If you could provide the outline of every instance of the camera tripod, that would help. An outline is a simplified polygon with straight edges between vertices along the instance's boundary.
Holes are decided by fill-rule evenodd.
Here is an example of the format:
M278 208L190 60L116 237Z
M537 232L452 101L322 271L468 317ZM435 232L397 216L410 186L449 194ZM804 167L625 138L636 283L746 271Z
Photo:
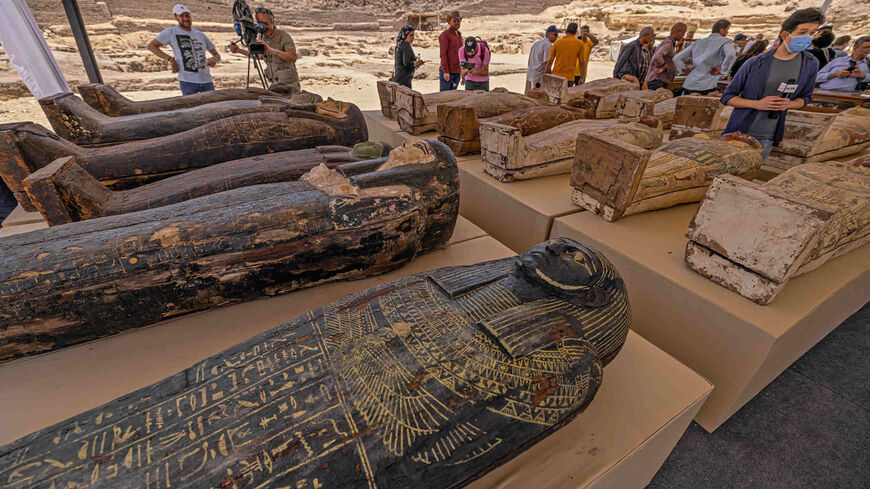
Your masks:
M251 65L253 64L260 80L263 89L268 89L264 70L261 65L260 59L252 51L249 46L248 60L246 82L246 88L249 88L250 84L250 79Z

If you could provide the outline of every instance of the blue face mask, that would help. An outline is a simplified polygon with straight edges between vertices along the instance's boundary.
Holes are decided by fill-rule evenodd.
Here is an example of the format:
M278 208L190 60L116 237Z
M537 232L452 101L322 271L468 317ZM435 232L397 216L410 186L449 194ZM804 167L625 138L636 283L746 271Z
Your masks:
M787 47L788 51L792 53L798 53L803 51L810 47L812 40L812 36L791 36L790 34L791 40Z

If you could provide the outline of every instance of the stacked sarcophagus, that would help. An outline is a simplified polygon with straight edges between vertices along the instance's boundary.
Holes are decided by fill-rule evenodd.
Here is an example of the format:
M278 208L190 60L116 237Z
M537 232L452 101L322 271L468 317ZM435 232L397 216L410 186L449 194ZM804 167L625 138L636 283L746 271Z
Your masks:
M870 109L862 108L851 108L840 112L812 107L788 112L783 139L779 146L774 148L765 164L783 170L808 162L819 162L856 154L870 147Z
M0 125L0 175L26 210L37 210L26 193L23 181L28 175L48 165L57 158L75 156L77 164L95 178L116 190L128 189L173 175L223 162L262 154L332 145L352 145L365 141L368 135L362 114L355 105L329 100L304 110L284 108L280 111L227 117L171 135L105 147L91 148L78 146L33 123L17 123Z
M582 108L590 110L590 118L612 118L617 116L619 111L619 93L637 90L637 84L613 78L594 80L575 87L568 87L566 78L553 75L544 75L541 83L543 92L546 93L549 103Z
M716 141L700 136L672 141L654 150L640 148L608 135L580 135L577 139L576 158L572 169L571 184L574 188L572 199L574 203L610 221L615 221L626 215L698 201L704 196L713 179L719 175L729 174L752 180L761 168L761 147L755 139L741 134L726 135Z
M379 81L377 85L381 106L381 111L384 116L397 121L401 130L413 135L417 135L438 129L437 109L440 105L460 100L480 92L474 91L454 90L424 94L398 84L394 82L384 81Z
M820 267L829 260L870 242L870 169L861 159L851 162L806 163L791 169L760 185L728 176L717 177L703 200L689 227L686 261L693 270L759 304L769 304L786 285L790 278Z
M448 103L438 105L437 112L439 140L446 144L457 156L480 151L480 142L479 129L481 121L487 118L494 122L501 122L496 116L504 116L506 120L513 120L510 113L517 110L543 105L543 101L507 91L503 89L496 89L490 92L483 92Z
M454 156L441 142L429 141L408 144L391 152L389 158L349 163L332 170L322 165L311 170L301 181L249 186L152 209L68 224L0 239L0 360L59 348L182 314L266 295L273 295L329 281L358 278L392 270L418 255L439 248L449 239L458 213L458 173Z

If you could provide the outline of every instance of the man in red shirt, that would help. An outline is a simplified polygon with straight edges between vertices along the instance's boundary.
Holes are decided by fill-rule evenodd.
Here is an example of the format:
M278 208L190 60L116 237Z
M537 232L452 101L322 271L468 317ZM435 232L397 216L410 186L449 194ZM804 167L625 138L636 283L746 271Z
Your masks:
M460 81L460 70L459 57L458 53L464 42L461 34L459 30L461 22L461 17L458 11L452 11L447 16L447 23L449 27L439 35L440 59L439 79L440 81L440 91L453 90L457 89Z

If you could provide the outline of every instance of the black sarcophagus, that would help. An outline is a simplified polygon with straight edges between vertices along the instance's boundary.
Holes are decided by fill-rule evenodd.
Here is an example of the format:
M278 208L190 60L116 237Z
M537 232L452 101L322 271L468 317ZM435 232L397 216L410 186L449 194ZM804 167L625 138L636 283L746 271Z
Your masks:
M523 256L463 267L446 268L387 283L320 308L203 361L174 376L24 438L0 450L0 478L11 487L158 487L235 488L274 487L349 489L368 488L460 488L508 460L574 418L592 400L603 379L603 367L617 354L627 336L630 312L622 279L603 256L566 238L537 245Z
M26 193L22 181L30 174L65 156L75 156L77 164L90 174L115 190L132 188L157 179L223 162L267 153L295 150L327 145L352 145L368 140L368 133L362 113L355 105L331 100L312 106L308 110L288 109L278 112L243 115L225 118L172 135L100 148L84 148L64 140L42 127L31 123L16 123L0 125L0 175L26 210L36 210Z
M441 247L450 237L458 214L459 192L457 162L447 147L435 141L421 141L394 149L386 160L361 161L340 166L337 171L321 166L306 174L303 181L250 186L149 210L69 224L0 239L0 361L60 348L189 312L285 292L330 281L361 278L395 269L418 255Z

